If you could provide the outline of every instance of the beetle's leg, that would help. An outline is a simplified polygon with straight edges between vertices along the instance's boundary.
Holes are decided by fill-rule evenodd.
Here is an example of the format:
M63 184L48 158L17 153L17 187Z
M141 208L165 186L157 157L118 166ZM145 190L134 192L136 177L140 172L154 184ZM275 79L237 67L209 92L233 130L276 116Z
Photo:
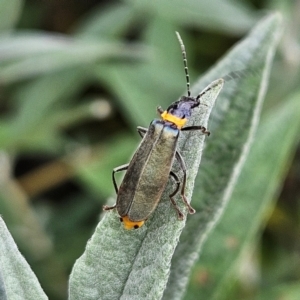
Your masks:
M186 166L184 161L182 157L178 151L177 150L175 156L183 172L183 180L181 190L181 196L183 201L187 207L189 211L190 214L194 214L195 213L195 209L192 208L190 204L189 204L185 195L186 177Z
M116 208L116 204L112 206L110 206L104 205L103 208L103 210L107 211L105 210L111 210L115 208Z
M137 129L138 132L143 139L144 134L148 131L148 129L143 127L138 126Z
M207 130L206 129L204 126L190 126L182 128L181 127L181 131L188 131L197 130L201 130L204 135L205 133L208 137L210 134L211 133Z
M157 109L157 113L160 115L164 112L163 108L160 106L158 106Z
M126 170L128 169L129 163L122 165L113 169L112 175L112 179L116 193L118 194L118 188L115 177L115 173Z
M178 192L180 185L180 181L178 177L175 173L171 171L170 174L170 176L172 176L176 183L176 187L174 191L169 196L170 200L174 207L177 212L178 216L178 217L181 221L184 217L183 213L180 210L177 204L173 198Z
M113 169L112 175L112 179L115 190L118 195L118 188L115 178L115 173L129 169L128 168L129 164L126 164L122 165ZM104 211L105 210L110 210L115 208L116 206L116 204L112 206L105 206L107 205L103 206Z

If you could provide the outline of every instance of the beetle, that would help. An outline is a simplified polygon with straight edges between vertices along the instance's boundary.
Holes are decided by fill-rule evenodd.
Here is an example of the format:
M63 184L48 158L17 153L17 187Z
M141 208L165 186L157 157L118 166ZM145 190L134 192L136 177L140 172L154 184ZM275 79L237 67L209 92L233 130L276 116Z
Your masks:
M176 33L181 49L183 59L186 78L187 96L183 96L177 101L173 103L164 111L161 107L157 107L157 111L161 118L153 120L150 124L148 128L138 127L137 130L143 139L140 144L129 163L113 169L112 176L113 184L117 194L117 200L115 205L111 206L104 206L103 210L110 210L116 208L121 220L124 224L125 229L136 229L142 226L156 208L170 176L175 180L176 186L174 190L169 196L170 200L174 207L180 220L185 217L173 198L179 191L182 199L190 214L196 213L189 203L185 195L186 177L186 165L181 155L177 150L177 143L181 131L188 131L199 130L208 136L210 134L203 125L183 127L191 115L193 109L199 106L201 97L211 89L214 85L210 85L205 89L196 97L191 97L189 77L185 47L181 38L178 32ZM176 174L171 170L175 158L178 162L183 173L182 183ZM115 173L127 170L119 189L115 178Z

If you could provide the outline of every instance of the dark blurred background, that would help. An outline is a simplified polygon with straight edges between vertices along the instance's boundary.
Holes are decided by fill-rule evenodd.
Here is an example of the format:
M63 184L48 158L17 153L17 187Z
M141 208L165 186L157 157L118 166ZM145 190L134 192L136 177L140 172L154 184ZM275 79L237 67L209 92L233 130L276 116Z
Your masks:
M156 115L156 105L165 107L178 98L185 88L185 79L180 49L174 32L179 31L185 43L192 83L210 67L252 28L258 20L272 10L279 10L285 16L285 29L275 61L263 114L275 107L289 95L298 90L300 53L299 42L300 1L215 0L157 1L35 0L11 0L0 3L0 212L22 253L33 269L50 299L66 299L68 276L76 259L81 255L99 220L103 204L115 194L111 180L112 168L127 162L140 139L135 129L137 125L146 127ZM300 193L300 151L299 147L282 175L278 198L274 199L275 207L260 237L253 255L259 263L260 282L244 295L242 283L238 288L240 294L255 298L263 289L263 283L272 281L275 268L284 280L300 278L300 267L290 266L290 256L299 255Z

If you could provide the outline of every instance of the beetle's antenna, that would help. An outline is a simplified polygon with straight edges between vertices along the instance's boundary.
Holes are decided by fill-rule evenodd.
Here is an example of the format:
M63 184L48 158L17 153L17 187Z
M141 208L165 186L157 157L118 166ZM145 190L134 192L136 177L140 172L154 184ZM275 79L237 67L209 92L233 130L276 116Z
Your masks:
M185 47L181 38L180 34L176 31L176 35L178 39L181 49L183 58L185 74L186 74L186 78L187 92L188 96L190 96L190 85L188 69L187 63L187 59L186 54Z

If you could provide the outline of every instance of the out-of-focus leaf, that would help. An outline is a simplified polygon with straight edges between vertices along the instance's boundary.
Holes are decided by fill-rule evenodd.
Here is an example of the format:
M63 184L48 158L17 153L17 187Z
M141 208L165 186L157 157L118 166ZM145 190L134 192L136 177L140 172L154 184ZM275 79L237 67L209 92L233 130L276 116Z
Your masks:
M264 119L260 126L245 166L239 178L226 211L220 222L209 237L207 242L204 247L200 262L199 267L207 276L207 281L201 286L196 287L193 281L186 299L194 299L195 295L200 295L205 299L226 299L224 290L233 276L233 272L236 271L236 266L240 259L244 249L255 236L265 221L265 218L270 210L270 205L276 198L277 193L287 170L287 166L290 162L296 146L299 141L300 113L300 104L299 100L300 94L299 92L292 97L280 105L276 110L269 113ZM274 297L269 297L268 299L274 299Z
M105 197L110 197L114 192L113 185L111 176L113 168L126 163L131 155L136 145L138 138L138 132L137 135L137 139L132 138L131 136L127 135L121 137L117 137L102 147L98 154L98 161L93 160L93 163L86 163L82 165L79 161L76 171L77 178L84 184L85 188L90 191L88 192L95 191Z
M28 199L24 193L20 188L15 181L5 177L4 172L5 165L3 155L1 152L1 171L2 169L1 179L0 208L1 214L5 219L10 228L10 230L17 240L18 244L27 247L26 251L30 252L35 259L39 259L48 255L52 250L52 244L50 240L39 223L37 217L29 205Z
M75 95L86 83L88 79L86 72L83 70L76 70L60 72L54 75L48 75L30 82L18 88L14 93L14 97L18 104L18 109L12 117L3 124L4 126L0 132L1 137L0 142L2 148L17 149L44 148L53 149L59 146L61 141L57 133L57 128L55 123L47 121L52 118L59 112L64 110L68 103L60 103L58 102Z
M19 17L22 10L23 4L23 0L2 0L4 1L0 1L0 32L2 31L6 31L14 27L14 26L18 20Z
M140 14L148 14L151 12L158 15L162 18L175 23L213 30L216 30L230 34L240 34L251 28L258 19L256 13L244 2L221 0L208 0L204 1L192 0L188 0L182 1L178 0L170 1L166 0L154 1L140 0L142 1L128 0L127 2L131 3L140 8Z
M76 35L84 37L88 37L93 36L94 38L98 38L102 36L109 37L115 37L125 31L129 25L133 22L134 18L139 17L132 8L125 4L119 3L116 5L111 5L104 10L102 5L97 9L92 12L87 18L78 25L75 31Z
M32 268L36 269L39 279L42 283L45 289L57 295L64 295L67 281L66 275L58 259L54 258L54 248L51 240L43 228L37 215L30 205L28 198L16 181L10 178L9 163L7 155L1 152L0 159L1 172L0 181L0 209L1 215L5 220L15 240L22 252L30 261ZM8 299L31 299L19 297L21 298L8 297ZM50 273L53 279L49 282L49 276ZM1 240L0 250L3 243ZM0 260L2 255L1 249ZM49 266L53 267L50 270ZM0 273L2 267L1 264Z
M299 299L300 291L300 286L299 282L294 282L296 283L285 284L279 285L275 287L267 289L265 288L263 292L259 296L254 298L256 300L263 300L276 299L293 300L297 300Z
M130 45L126 45L118 42L101 41L96 41L87 39L71 38L61 35L57 35L45 33L29 33L20 33L12 35L2 35L0 41L0 82L5 83L10 83L22 79L42 74L46 74L55 71L66 69L73 67L85 67L97 62L113 58L135 58L141 56L141 48Z

